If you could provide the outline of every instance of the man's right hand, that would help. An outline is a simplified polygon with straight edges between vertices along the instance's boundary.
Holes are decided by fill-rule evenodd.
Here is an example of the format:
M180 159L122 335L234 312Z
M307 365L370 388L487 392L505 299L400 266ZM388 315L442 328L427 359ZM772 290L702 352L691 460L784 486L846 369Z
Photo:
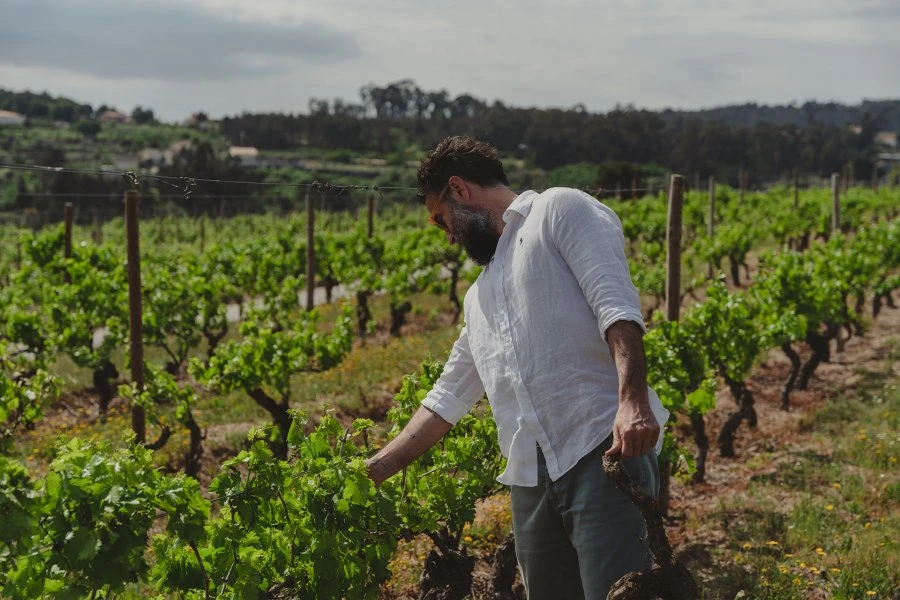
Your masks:
M430 410L424 407L420 407L402 431L373 457L366 461L369 476L378 487L383 481L404 468L429 449L449 431L452 425Z

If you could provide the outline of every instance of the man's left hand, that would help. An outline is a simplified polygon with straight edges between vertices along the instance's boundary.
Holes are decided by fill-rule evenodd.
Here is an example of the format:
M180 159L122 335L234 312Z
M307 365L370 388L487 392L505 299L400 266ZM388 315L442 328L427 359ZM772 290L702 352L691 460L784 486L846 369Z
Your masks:
M618 454L624 459L647 454L656 446L660 433L660 427L653 414L647 401L628 400L623 399L619 404L615 419L613 431L613 440L611 448L606 452L606 456L614 456Z

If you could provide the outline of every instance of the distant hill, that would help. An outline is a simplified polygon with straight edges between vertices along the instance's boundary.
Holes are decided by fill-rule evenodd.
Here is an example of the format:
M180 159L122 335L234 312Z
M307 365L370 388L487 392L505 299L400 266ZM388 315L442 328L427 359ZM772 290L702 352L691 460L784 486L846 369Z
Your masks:
M786 105L769 105L753 103L738 104L694 110L666 109L659 111L640 111L658 114L667 124L689 120L719 123L729 127L750 128L760 124L789 125L800 127L864 125L869 123L874 129L900 131L900 100L863 100L860 104L850 105L832 102L807 101L801 105L794 103ZM0 88L0 110L10 110L31 117L52 117L58 120L71 121L80 117L90 117L114 108L103 104L95 109L90 105L62 96L52 96L45 92L38 94L29 91L19 92Z
M253 146L264 152L345 152L349 156L387 157L391 164L404 164L447 136L466 134L491 142L505 156L545 170L580 164L598 165L627 183L651 170L669 170L699 176L714 175L721 181L736 182L740 171L750 172L751 185L778 180L794 170L824 177L848 167L857 178L868 180L878 167L878 154L886 146L878 131L900 131L900 100L866 100L856 105L815 102L770 106L751 103L691 111L673 110L652 111L623 105L605 113L591 113L581 104L568 109L514 107L497 100L489 102L467 94L452 96L445 90L424 90L408 78L381 86L371 83L361 88L358 102L311 98L305 111L289 113L247 113L221 118L216 128L232 145ZM0 108L23 113L28 117L80 122L79 128L108 109L46 94L0 90ZM132 115L136 123L153 122L153 110L136 108Z
M730 127L748 128L764 123L779 125L791 125L800 127L864 125L870 123L875 129L896 131L900 130L900 100L865 100L857 105L846 105L838 103L824 103L809 101L801 105L794 104L769 106L752 103L711 108L693 111L673 110L660 111L660 116L667 122L682 120L697 120L720 123Z
M38 94L29 91L17 92L0 88L0 110L7 110L22 114L30 118L50 118L61 121L71 122L83 117L91 117L94 113L93 107L62 96L58 97L52 96L45 92Z

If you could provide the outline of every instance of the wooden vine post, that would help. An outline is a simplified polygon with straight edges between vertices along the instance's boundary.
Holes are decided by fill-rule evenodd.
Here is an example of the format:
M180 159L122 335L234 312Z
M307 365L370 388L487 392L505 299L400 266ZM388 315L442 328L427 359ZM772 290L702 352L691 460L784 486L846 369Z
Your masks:
M683 203L684 199L683 176L675 174L671 178L669 193L667 234L667 266L666 289L666 308L668 320L678 321L680 312L681 257L682 223Z
M144 385L142 329L142 308L138 212L140 197L138 191L130 190L125 193L125 210L129 309L131 378L138 391L143 391ZM146 439L146 418L144 409L135 403L132 407L132 428L135 434L137 443L144 444Z
M307 311L313 310L314 306L315 276L315 212L314 200L307 187L305 194L305 205L307 216L307 241L306 264L306 307Z
M103 242L102 225L98 210L95 206L92 210L93 232L93 240L96 246L100 246Z
M680 312L682 219L684 196L684 179L682 175L672 174L670 181L668 204L667 239L666 300L667 320L678 321ZM668 516L670 496L670 465L668 460L660 460L659 468L660 472L660 486L658 502L660 513L664 516Z
M841 178L839 173L833 173L831 177L832 189L832 205L833 209L832 214L832 232L835 233L839 231L840 227L840 190Z
M74 217L74 205L68 201L64 206L64 220L65 224L64 229L64 258L67 260L71 258L72 252L72 232ZM71 275L66 268L64 275L64 280L67 284L71 283Z
M374 221L375 201L375 196L370 194L367 198L367 233L369 238L372 238L374 234Z
M200 254L203 254L205 250L205 211L200 215L199 222L199 243L200 247L199 250Z
M710 175L708 181L708 211L707 234L710 239L714 237L716 214L716 184L714 175ZM709 276L711 279L714 275L714 266L712 260L709 265Z
M794 209L799 209L799 182L798 169L794 168L792 174L793 205Z

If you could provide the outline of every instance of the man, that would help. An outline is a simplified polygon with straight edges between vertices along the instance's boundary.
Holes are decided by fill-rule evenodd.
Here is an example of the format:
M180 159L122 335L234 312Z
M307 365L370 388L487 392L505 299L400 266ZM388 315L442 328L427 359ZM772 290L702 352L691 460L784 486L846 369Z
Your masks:
M633 478L655 497L658 490L657 452L660 440L660 426L669 416L647 385L638 294L630 278L620 220L608 207L576 189L554 188L542 193L511 191L495 149L465 136L443 140L423 161L418 172L419 193L430 213L430 222L444 230L450 243L462 243L471 259L485 268L464 299L465 324L439 379L405 429L368 462L369 475L378 484L411 462L438 441L486 392L498 425L499 444L508 466L497 480L510 486L517 557L530 600L605 600L609 587L625 573L650 569L650 556L642 541L646 529L638 510L607 479L602 468L602 455L620 455Z

